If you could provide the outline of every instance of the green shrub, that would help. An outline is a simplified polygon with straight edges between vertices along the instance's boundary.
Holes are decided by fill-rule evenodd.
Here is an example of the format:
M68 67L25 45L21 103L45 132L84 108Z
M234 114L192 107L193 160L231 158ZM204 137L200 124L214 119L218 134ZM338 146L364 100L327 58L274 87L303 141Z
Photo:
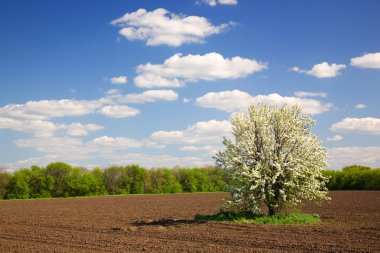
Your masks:
M211 221L217 221L240 222L244 223L265 224L274 224L278 225L295 224L312 224L320 222L320 217L315 214L305 214L301 213L287 214L280 214L269 216L262 214L256 214L249 212L220 212L214 215L202 215L198 214L195 216L195 220L204 222Z

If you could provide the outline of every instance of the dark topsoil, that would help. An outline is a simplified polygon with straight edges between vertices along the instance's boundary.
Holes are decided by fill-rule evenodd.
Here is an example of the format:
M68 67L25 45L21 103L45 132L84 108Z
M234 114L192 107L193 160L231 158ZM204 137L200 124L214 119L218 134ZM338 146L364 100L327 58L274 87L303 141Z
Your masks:
M195 213L212 214L217 213L222 199L230 196L225 193L125 196L64 199L0 201L0 252L149 252L290 252L380 252L380 191L337 191L330 193L332 201L322 206L309 205L303 208L304 212L320 214L323 223L316 225L262 225L231 223L197 223L193 220Z

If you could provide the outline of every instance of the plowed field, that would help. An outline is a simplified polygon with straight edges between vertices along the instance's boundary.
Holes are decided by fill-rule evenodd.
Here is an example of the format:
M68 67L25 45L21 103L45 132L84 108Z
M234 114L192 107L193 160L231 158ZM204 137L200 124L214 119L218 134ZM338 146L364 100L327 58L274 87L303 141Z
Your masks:
M332 198L331 203L320 207L309 205L302 209L307 212L320 214L324 223L316 225L262 225L227 223L197 223L193 221L195 213L212 214L218 211L222 199L229 196L224 193L156 195L103 197L64 199L34 200L0 201L0 252L153 252L282 252L286 251L307 252L380 252L380 192L338 191L329 193Z

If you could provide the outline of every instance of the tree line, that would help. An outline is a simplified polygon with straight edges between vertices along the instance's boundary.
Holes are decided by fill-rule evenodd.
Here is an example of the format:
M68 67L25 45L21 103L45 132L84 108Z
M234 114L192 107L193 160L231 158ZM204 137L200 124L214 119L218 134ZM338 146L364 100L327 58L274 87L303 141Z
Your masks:
M222 170L212 166L204 168L186 168L176 167L172 169L163 168L147 169L137 165L119 166L113 166L105 169L97 168L90 170L79 167L74 167L62 162L56 162L48 165L44 168L37 166L33 166L29 169L25 168L16 171L12 174L5 171L5 169L0 169L0 199L19 199L86 196L99 195L161 193L206 192L226 191L226 186L225 181L227 180ZM374 169L368 167L356 165L352 165L337 171L329 170L324 170L323 175L329 177L327 187L330 190L380 190L380 168Z
M119 166L113 166L105 169L97 168L90 170L79 167L74 167L62 162L57 162L47 165L45 169L34 165L29 169L24 168L14 172L13 174L7 173L4 169L0 171L0 199L18 199L84 196L99 195L161 193L202 192L207 192L224 191L225 189L222 171L214 167L198 168L183 168L177 167L173 169L162 168L146 169L137 165Z
M324 175L329 177L329 181L327 184L327 188L330 190L380 190L380 168L374 169L366 166L354 165L344 167L342 170L335 171L331 170L327 170L323 171Z

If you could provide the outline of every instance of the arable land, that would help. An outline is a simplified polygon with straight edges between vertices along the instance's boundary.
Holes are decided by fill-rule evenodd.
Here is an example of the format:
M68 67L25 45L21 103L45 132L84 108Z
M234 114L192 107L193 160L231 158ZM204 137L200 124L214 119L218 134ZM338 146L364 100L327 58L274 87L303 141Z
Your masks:
M323 223L315 225L261 225L237 223L199 223L194 221L194 214L215 214L219 209L222 199L230 196L226 193L146 195L35 200L0 201L0 252L169 252L300 252L380 252L380 191L335 191L330 193L331 201L322 206L308 205L303 208L303 212L320 214Z

